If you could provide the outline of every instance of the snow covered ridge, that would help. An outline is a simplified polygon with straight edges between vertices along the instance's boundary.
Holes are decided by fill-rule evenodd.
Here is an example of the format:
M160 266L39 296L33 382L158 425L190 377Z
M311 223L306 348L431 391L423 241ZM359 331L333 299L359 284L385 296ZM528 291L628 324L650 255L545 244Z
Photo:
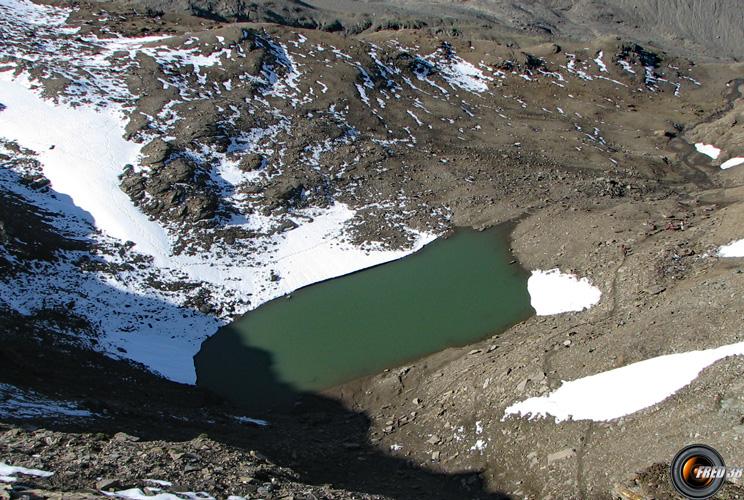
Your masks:
M567 382L548 396L534 397L510 406L506 409L504 417L511 415L527 416L531 418L551 416L558 422L570 419L579 420L608 421L631 414L661 402L693 381L703 369L728 356L744 355L744 341L711 349L659 356L615 369Z
M535 310L537 315L551 315L574 311L582 311L589 308L598 303L601 297L601 291L586 278L578 279L575 275L562 272L557 268L545 271L541 270L533 270L528 281L527 286L532 306Z
M118 187L123 165L137 164L141 145L125 140L125 109L133 103L126 87L115 87L126 67L113 68L107 57L119 50L148 52L164 64L191 63L201 83L201 67L218 64L225 52L202 59L192 51L143 46L158 39L76 40L64 25L65 11L20 0L0 0L0 11L7 16L0 26L7 37L0 46L1 53L18 61L14 72L0 71L0 137L35 153L43 174L51 183L51 191L32 190L16 181L21 173L9 168L0 169L0 186L52 214L49 221L63 233L82 241L91 241L98 253L93 259L119 268L112 272L82 269L75 263L91 259L87 252L60 252L58 262L38 263L37 273L13 275L0 284L4 303L22 314L31 314L43 308L71 306L71 311L87 320L97 329L96 346L112 355L134 360L175 381L194 383L193 357L202 341L233 316L300 287L402 257L432 241L436 235L409 230L411 247L401 250L360 248L350 243L346 232L356 212L343 203L332 203L328 208L299 210L291 215L297 228L284 232L269 231L278 221L259 213L249 218L238 217L231 224L259 233L250 244L215 246L209 252L173 254L174 235L167 228L144 215ZM58 103L41 97L42 88L23 71L24 60L42 64L48 72L65 76L75 82ZM195 287L207 292L213 304L229 304L220 317L197 311L190 305ZM272 93L281 98L295 91L296 71L279 81L267 66L264 73ZM280 45L266 41L278 63L296 66ZM39 45L22 44L28 31L37 32ZM154 282L189 285L180 291L150 284ZM44 124L44 134L38 134L40 122Z
M6 483L18 481L18 474L40 477L50 477L55 473L37 469L28 468L17 466L12 466L2 462L0 462L0 482L4 482Z

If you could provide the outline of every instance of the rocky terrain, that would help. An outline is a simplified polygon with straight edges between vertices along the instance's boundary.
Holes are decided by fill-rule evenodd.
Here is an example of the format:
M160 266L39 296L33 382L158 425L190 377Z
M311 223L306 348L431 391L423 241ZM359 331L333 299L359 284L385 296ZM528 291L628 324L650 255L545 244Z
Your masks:
M744 238L740 222L744 209L744 64L740 64L742 13L733 2L530 2L519 9L510 2L313 2L42 2L0 0L0 336L0 463L50 474L1 473L0 498L142 497L167 492L186 498L664 498L674 495L662 472L680 447L696 440L716 446L730 464L743 464L741 357L729 357L696 372L674 394L616 418L531 417L508 410L526 399L547 396L571 381L660 356L741 343L742 261L734 243ZM302 286L400 257L459 226L484 227L515 220L511 247L525 269L559 269L590 279L602 292L601 302L587 311L534 317L480 344L455 348L319 394L298 394L295 409L251 414L195 386L192 357L203 340L240 314ZM743 489L729 483L720 498L741 498Z

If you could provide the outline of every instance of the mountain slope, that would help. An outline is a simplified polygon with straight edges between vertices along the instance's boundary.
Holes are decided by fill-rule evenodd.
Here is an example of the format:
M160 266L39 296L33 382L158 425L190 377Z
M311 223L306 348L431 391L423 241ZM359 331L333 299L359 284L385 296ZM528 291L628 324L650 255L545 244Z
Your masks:
M720 168L742 155L742 65L677 51L661 31L655 44L641 38L642 23L619 39L599 12L605 3L531 2L519 10L510 3L366 4L256 4L257 17L241 18L234 10L254 5L215 3L194 11L190 4L34 3L27 0L0 0L0 305L3 360L14 369L0 372L0 415L16 429L26 421L56 430L36 458L37 438L13 429L3 442L19 466L76 471L81 463L57 452L56 439L67 439L85 455L97 437L79 431L94 428L108 434L101 465L80 481L71 473L38 487L102 490L91 478L114 472L107 452L148 455L147 467L128 469L126 481L138 487L163 464L155 455L205 431L227 447L191 442L188 453L203 445L210 460L179 459L167 472L195 492L202 473L214 478L214 494L255 493L220 462L259 448L298 472L279 479L282 493L296 493L308 483L321 485L312 495L462 498L466 496L607 496L637 470L653 471L702 426L705 437L738 461L739 360L724 360L707 368L693 383L611 421L503 418L506 409L533 397L543 404L567 380L576 381L667 354L716 348L739 341L740 262L734 256L741 237L743 167ZM319 395L297 394L298 407L243 418L241 410L193 385L193 356L204 339L245 312L308 284L401 257L460 226L485 227L514 220L513 247L522 265L540 274L556 268L592 283L601 290L600 303L586 311L533 318L475 346L453 349ZM638 434L664 442L638 457ZM119 445L113 435L120 430L144 439L147 443ZM691 3L674 3L678 33ZM346 26L376 12L381 16L361 29ZM618 3L613 9L629 19L635 3ZM257 417L271 421L272 428L254 427Z

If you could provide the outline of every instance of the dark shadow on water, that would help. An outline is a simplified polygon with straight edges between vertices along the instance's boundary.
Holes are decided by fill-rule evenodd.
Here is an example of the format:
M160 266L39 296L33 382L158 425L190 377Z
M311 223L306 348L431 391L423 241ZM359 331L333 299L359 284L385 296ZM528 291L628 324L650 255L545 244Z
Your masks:
M368 439L371 422L367 415L350 410L338 401L313 393L297 391L275 377L271 353L243 345L237 336L223 336L219 341L229 344L221 346L225 363L244 367L245 380L250 380L240 407L246 415L258 415L270 421L272 426L256 433L257 440L252 443L262 442L262 450L278 463L291 466L302 473L307 481L317 484L330 483L336 487L399 498L445 499L481 498L496 499L506 498L503 494L483 492L477 470L457 474L442 474L422 468L404 458L395 457L372 445Z
M224 377L208 370L198 370L200 363L206 362L206 356L214 364L213 356L219 356L219 364L230 367L230 376L233 386L224 396L239 394L240 400L231 399L247 411L261 412L271 409L289 410L304 396L291 386L279 380L273 366L272 354L264 350L244 345L238 335L213 335L202 344L202 349L194 358L198 376L197 385L204 387L218 387L225 381ZM205 352L205 344L209 344L210 349Z
M57 399L81 401L81 406L102 414L107 418L66 421L44 419L33 421L35 425L55 430L112 434L122 432L147 440L185 441L205 433L212 439L248 452L255 449L275 463L296 470L303 482L404 499L438 499L507 498L502 494L483 491L477 471L466 471L461 474L442 474L400 457L393 456L369 442L371 422L367 415L347 408L338 401L320 395L300 392L276 379L271 354L236 343L225 349L225 363L250 360L254 403L241 408L204 389L170 382L128 362L112 359L100 353L74 345L44 327L44 315L28 319L0 306L0 380ZM232 415L266 419L272 424L267 427L256 427L235 421ZM124 302L136 300L120 290L102 288L101 293L108 293ZM175 306L161 302L164 311ZM274 410L267 409L267 400L274 403ZM28 426L28 419L17 422Z

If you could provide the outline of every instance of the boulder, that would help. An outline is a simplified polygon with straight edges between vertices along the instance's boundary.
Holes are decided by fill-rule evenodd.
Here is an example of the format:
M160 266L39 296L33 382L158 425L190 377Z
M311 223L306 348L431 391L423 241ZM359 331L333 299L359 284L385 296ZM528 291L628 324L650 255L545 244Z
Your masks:
M160 138L156 138L143 147L141 151L142 158L140 162L144 165L152 165L161 164L166 161L173 151L171 145Z
M254 171L260 168L263 164L264 160L263 156L258 154L252 153L248 153L241 158L239 162L238 167L241 171L248 172Z

